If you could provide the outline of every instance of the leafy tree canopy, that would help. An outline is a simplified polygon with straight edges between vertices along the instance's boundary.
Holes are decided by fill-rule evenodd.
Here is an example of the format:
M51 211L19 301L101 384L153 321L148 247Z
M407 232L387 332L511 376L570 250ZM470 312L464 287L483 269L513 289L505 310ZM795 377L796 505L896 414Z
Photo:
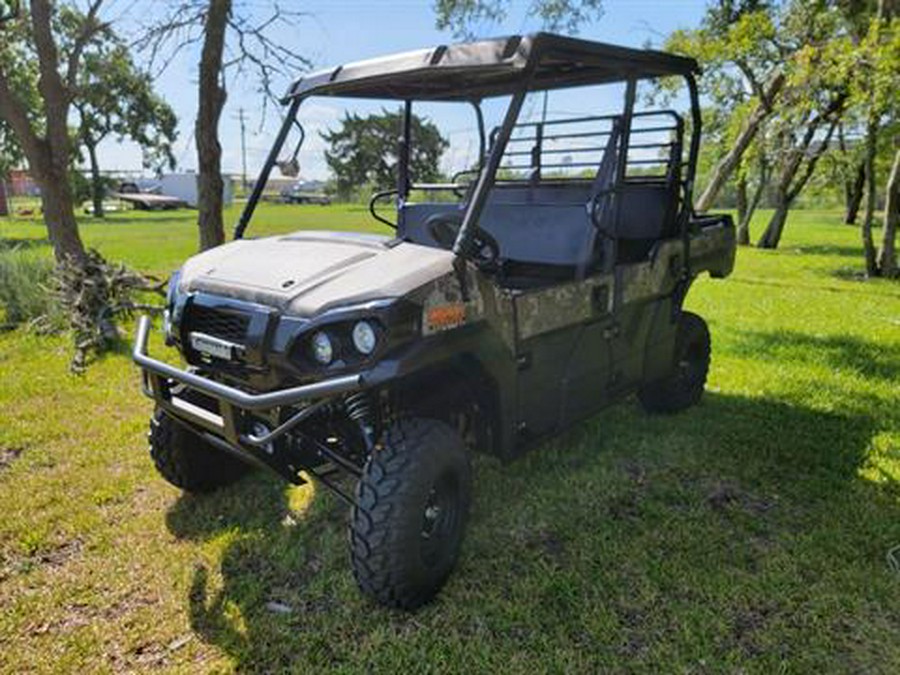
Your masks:
M73 104L79 115L78 138L86 146L94 146L112 134L120 139L127 138L138 144L144 153L144 164L146 168L161 169L166 166L174 167L172 145L177 135L177 119L171 107L154 92L152 79L147 73L139 71L134 64L126 45L113 35L85 54L83 67L79 78L76 97Z
M373 114L363 117L356 114L346 113L337 130L321 133L322 137L330 146L325 155L326 161L336 180L338 192L345 196L364 184L373 184L382 187L392 186L396 182L400 133L402 126L402 113L384 110L379 114ZM412 180L418 182L433 182L440 178L439 162L443 153L449 146L449 142L442 137L437 127L432 123L413 115L411 122L410 175Z
M502 22L508 15L509 3L502 0L435 0L436 23L439 29L452 31L457 37L472 38L479 32L477 28L483 24L496 24ZM543 27L552 31L571 33L576 33L581 25L598 19L602 14L602 0L531 0L526 11L528 17L539 19Z

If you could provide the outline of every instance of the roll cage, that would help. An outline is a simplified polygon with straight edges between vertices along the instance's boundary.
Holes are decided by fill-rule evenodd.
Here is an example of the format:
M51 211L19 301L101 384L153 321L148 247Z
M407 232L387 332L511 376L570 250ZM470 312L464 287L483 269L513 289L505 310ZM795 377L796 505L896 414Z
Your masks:
M409 172L413 102L469 102L474 108L479 131L479 160L475 180L467 189L467 197L453 251L460 261L469 255L472 240L493 187L504 182L497 175L512 170L528 170L528 181L540 180L544 170L562 167L544 145L551 140L606 137L623 149L614 155L607 187L591 193L589 207L597 225L598 199L621 191L630 167L643 162L661 164L659 160L629 159L629 151L640 147L670 150L670 161L665 163L668 180L682 192L674 227L685 244L685 266L689 258L689 224L693 214L692 197L701 131L699 99L695 76L700 71L695 60L652 50L637 50L545 33L442 46L354 63L314 73L295 81L281 101L288 107L285 119L234 232L235 239L242 238L292 126L297 125L296 116L302 101L313 95L395 100L404 103L396 188L374 195L371 213L380 220L394 226L374 212L374 201L395 194L401 207L414 189L464 189L461 184L440 185L413 184ZM527 93L618 82L625 82L624 109L621 115L516 124ZM637 81L662 77L682 77L687 85L691 109L691 135L686 162L682 163L683 121L674 111L634 112ZM487 136L481 106L483 98L511 96L502 123ZM562 122L610 121L610 128L604 132L554 132ZM669 143L631 143L644 131L672 130ZM650 115L669 116L672 125L634 128L634 120ZM569 157L598 148L594 146L567 148ZM532 134L513 138L513 129L532 129ZM612 199L613 209L621 209L620 199ZM580 163L574 159L564 164L570 168ZM529 158L527 165L515 163L516 159ZM584 162L583 166L598 166L593 162Z

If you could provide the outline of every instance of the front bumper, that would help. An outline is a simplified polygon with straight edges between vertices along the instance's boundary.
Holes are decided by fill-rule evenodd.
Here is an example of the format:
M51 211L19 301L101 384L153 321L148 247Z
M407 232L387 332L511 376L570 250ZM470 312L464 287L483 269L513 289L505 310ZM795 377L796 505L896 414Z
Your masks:
M274 442L331 401L334 397L363 389L367 383L364 374L344 375L305 385L255 394L251 394L187 370L178 368L149 356L147 345L151 323L148 316L140 316L132 354L134 362L142 369L144 392L171 416L194 427L199 427L214 435L207 440L220 439L219 445L256 463L261 463L285 476L280 460L275 455ZM271 430L260 431L259 417L283 407L295 408L300 406L299 410ZM212 411L188 400L182 396L184 388L200 393L213 400L218 410Z

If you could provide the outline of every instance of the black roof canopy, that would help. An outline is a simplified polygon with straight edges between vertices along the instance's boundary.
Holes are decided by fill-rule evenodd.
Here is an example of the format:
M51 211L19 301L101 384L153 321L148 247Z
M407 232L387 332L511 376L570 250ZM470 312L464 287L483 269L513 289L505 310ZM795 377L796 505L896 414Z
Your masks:
M695 60L659 51L627 48L547 33L535 34L440 46L351 63L335 68L318 71L297 80L284 97L284 103L297 96L320 95L381 99L461 101L511 94L524 86L528 72L534 67L534 75L527 84L530 91L623 81L630 78L645 78L696 73L700 70Z

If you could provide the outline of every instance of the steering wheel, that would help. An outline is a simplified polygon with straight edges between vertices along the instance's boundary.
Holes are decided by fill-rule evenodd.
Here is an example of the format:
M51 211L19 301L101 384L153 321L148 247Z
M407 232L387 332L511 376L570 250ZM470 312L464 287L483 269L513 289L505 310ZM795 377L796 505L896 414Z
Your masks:
M454 213L438 213L427 219L425 223L425 228L439 245L451 250L457 238L462 224L462 215ZM467 252L473 255L478 262L484 264L494 264L498 262L500 255L500 248L496 239L488 232L481 228L476 226L475 230L471 237Z

